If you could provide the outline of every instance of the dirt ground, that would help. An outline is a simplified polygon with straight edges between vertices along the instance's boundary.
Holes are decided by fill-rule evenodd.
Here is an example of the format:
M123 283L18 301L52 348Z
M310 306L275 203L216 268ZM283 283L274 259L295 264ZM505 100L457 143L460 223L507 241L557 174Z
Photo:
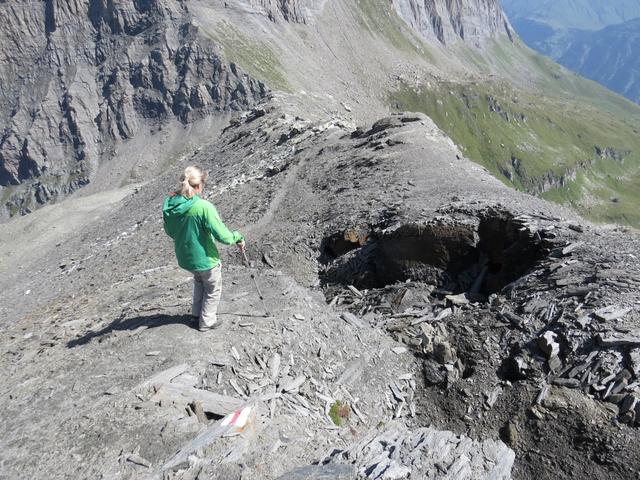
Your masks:
M623 418L622 405L636 394L633 358L639 303L638 233L618 228L591 225L562 208L510 190L477 165L467 161L429 119L420 115L395 116L360 129L339 119L322 124L302 121L271 107L237 121L210 146L186 158L163 175L137 188L51 205L35 213L47 221L33 231L32 218L19 219L2 232L2 361L1 477L14 478L284 478L293 469L324 462L354 465L360 478L408 478L404 476L375 477L360 460L330 455L394 428L449 430L475 454L474 467L458 478L490 478L489 444L515 452L512 469L506 454L500 464L515 478L637 478L640 471L638 432L633 411ZM223 250L225 284L220 315L229 322L222 330L201 335L190 322L190 275L176 267L171 243L162 230L160 204L186 163L199 163L212 173L208 193L229 226L246 234L252 267L245 267L234 248ZM190 453L188 463L169 468L173 455L224 417L213 405L203 420L190 405L195 394L218 394L242 402L257 402L254 431L214 441ZM435 478L446 478L455 461L436 460L437 449L426 450L411 460L390 455L380 462L403 462L415 478L432 471ZM555 368L538 340L547 330L555 334L561 366ZM171 381L148 389L140 386L161 371L186 365ZM624 314L612 320L598 320L598 310L613 305L624 307ZM348 406L342 422L331 418L330 409L337 401ZM633 337L628 343L612 346L599 340L614 335ZM568 369L585 364L585 381ZM249 275L255 275L266 304L258 297ZM180 400L169 392L190 391Z

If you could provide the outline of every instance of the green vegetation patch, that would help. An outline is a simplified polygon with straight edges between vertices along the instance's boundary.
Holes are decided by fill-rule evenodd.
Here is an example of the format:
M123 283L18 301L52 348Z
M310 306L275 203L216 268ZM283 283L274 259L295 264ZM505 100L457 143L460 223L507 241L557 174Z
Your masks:
M7 185L9 186L0 187L0 205L3 205L9 201L15 192L16 190L16 186L12 185Z
M436 63L434 55L430 52L427 44L419 37L412 30L403 19L399 17L393 5L387 0L354 0L352 5L354 6L357 20L362 28L369 31L372 35L380 37L399 50L425 58L432 64Z
M454 44L451 48L455 51L457 56L463 60L466 65L475 67L478 72L489 74L492 68L491 63L482 54L480 50L463 42L459 42L458 44Z
M595 220L620 222L638 227L640 222L640 136L627 114L616 110L615 105L608 101L606 109L594 104L516 90L509 82L448 83L444 82L432 88L403 86L390 94L389 101L394 109L426 113L461 149L467 157L481 164L506 184L551 200L572 205L582 213Z
M292 88L284 75L282 66L278 57L270 47L265 43L248 38L228 22L221 22L217 24L215 32L205 32L217 43L223 47L225 56L228 61L236 64L251 76L263 82L271 88L282 91L291 92Z
M612 115L620 122L635 126L636 134L640 125L640 107L631 101L609 90L596 82L586 79L554 62L550 59L535 52L518 43L515 45L516 53L522 56L525 62L529 63L535 74L540 75L535 80L536 85L544 95L561 98L572 97L578 102L582 102Z
M350 413L350 409L349 405L337 400L331 407L329 412L329 416L333 422L337 426L342 426L348 417Z

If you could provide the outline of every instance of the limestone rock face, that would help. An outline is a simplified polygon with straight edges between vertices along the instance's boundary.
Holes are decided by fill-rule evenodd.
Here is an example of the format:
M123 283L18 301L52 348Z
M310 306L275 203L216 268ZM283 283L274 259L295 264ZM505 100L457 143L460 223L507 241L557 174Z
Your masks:
M511 37L512 30L498 0L477 0L473 1L457 0L393 0L393 4L399 14L407 23L424 37L428 39L434 39L446 45L462 40L481 46L485 40L503 34Z
M308 23L313 14L312 12L322 6L326 0L242 0L249 4L252 9L265 14L274 21L281 19L289 22L302 23Z
M30 210L34 206L70 192L90 181L92 172L103 158L108 158L120 141L134 137L142 125L159 125L173 119L185 124L216 111L245 108L266 94L266 87L223 61L215 45L193 25L187 3L176 0L152 0L129 2L121 0L50 0L35 3L25 0L0 3L0 138L0 191L5 190L1 216Z

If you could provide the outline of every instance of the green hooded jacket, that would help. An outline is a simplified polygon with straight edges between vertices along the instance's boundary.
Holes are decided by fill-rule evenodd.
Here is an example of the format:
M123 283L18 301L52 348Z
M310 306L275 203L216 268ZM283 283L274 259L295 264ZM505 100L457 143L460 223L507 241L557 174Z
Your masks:
M164 231L174 240L175 251L179 266L190 271L204 271L216 267L220 262L219 252L215 244L214 239L224 244L230 245L235 244L243 240L243 236L237 231L232 232L225 226L213 204L197 196L186 198L178 194L165 197L163 208Z

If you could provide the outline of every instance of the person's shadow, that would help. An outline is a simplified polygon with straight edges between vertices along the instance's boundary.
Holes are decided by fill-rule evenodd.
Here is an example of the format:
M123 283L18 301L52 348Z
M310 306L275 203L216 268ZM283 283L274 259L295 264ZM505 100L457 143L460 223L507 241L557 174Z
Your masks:
M152 314L154 315L141 316L119 320L113 322L99 331L89 331L84 335L68 342L66 347L72 348L89 343L92 339L104 336L114 331L134 330L144 326L148 328L155 328L173 324L179 324L187 326L194 329L198 329L198 322L191 317L192 316L187 314L181 315L174 315Z

